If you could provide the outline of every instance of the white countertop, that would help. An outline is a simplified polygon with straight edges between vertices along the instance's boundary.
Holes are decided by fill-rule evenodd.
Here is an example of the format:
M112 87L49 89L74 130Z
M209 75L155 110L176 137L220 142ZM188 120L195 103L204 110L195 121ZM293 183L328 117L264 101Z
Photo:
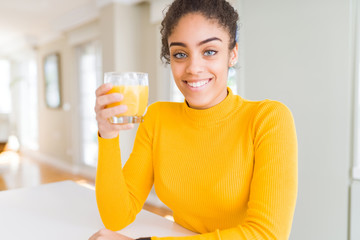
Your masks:
M18 240L22 239L31 240L58 240L73 240L87 239L95 232L104 227L101 221L97 208L94 190L85 187L71 181L60 182L42 185L35 187L10 190L0 192L0 239L7 240ZM136 220L127 227L119 232L133 238L149 236L185 236L195 234L171 221L143 209L137 216Z

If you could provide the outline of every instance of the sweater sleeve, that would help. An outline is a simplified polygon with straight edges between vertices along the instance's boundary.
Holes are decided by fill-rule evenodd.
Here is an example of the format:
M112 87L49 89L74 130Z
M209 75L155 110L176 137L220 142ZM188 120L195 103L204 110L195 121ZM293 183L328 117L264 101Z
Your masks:
M231 240L235 239L240 240L248 240L252 239L261 240L269 239L284 240L289 238L295 206L297 194L297 141L294 121L291 113L287 107L279 102L271 101L266 101L260 105L254 118L252 131L254 151L254 167L250 190L250 194L248 204L247 216L245 220L232 228L226 229L219 229L213 232L206 233L185 237L168 237L164 238L152 237L153 240L161 239L166 240Z
M136 136L133 150L123 169L120 155L119 138L109 139L104 139L98 136L99 145L98 162L95 186L97 204L101 218L106 228L115 231L117 231L125 227L135 220L136 215L140 212L143 205L150 191L153 184L152 147L152 132L150 127L153 120L151 117L151 111L149 106L148 112L145 117L144 122L140 124Z

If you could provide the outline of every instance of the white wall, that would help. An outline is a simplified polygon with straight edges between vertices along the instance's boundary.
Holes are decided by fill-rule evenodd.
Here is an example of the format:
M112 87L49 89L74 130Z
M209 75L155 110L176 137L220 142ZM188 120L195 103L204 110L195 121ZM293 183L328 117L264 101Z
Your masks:
M71 106L75 106L76 104L72 95L73 84L77 81L76 75L74 75L72 71L75 67L72 49L67 42L67 38L64 36L49 43L38 47L38 112L39 134L39 152L44 155L50 158L51 157L67 164L72 164L76 162L76 157L72 155L73 147L72 136L73 138L72 119L72 112L63 108L65 104L69 104ZM60 57L60 92L62 104L61 108L52 109L48 107L45 102L45 84L43 67L44 57L52 53L59 53Z
M350 216L351 221L350 236L350 240L356 240L360 239L360 229L359 225L360 221L360 182L358 181L354 181L351 187L351 218Z
M350 14L350 0L305 0L301 1L277 0L241 0L241 11L243 55L243 77L245 97L249 99L261 99L268 98L282 101L292 110L296 123L299 147L299 187L297 204L291 237L292 240L310 240L314 239L339 240L347 240L348 230L348 215L351 130L351 103L352 89L350 39L351 35Z

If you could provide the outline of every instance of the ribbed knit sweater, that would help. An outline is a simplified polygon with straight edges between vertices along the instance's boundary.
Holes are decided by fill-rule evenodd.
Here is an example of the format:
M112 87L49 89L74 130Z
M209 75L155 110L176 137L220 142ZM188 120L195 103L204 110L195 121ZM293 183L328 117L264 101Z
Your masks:
M175 222L186 228L200 234L193 236L161 239L214 240L288 239L290 233L297 195L297 140L292 114L285 105L276 101L267 100L261 101L248 101L234 94L228 89L228 96L219 104L209 109L199 110L189 108L186 103L157 102L149 106L143 123L139 125L132 153L122 170L118 138L110 139L99 138L99 155L96 182L96 195L100 215L105 226L112 230L120 230L132 222L142 207L153 185L159 198L172 210ZM152 239L160 239L153 235Z

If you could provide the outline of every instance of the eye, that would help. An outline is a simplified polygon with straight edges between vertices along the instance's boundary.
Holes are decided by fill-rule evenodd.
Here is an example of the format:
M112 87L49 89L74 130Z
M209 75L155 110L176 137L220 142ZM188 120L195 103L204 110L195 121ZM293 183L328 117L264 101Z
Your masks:
M214 50L208 50L204 52L204 55L207 56L212 56L216 54L218 52Z
M182 52L173 54L173 58L174 57L177 59L182 59L187 57L188 56L184 53L180 53Z

